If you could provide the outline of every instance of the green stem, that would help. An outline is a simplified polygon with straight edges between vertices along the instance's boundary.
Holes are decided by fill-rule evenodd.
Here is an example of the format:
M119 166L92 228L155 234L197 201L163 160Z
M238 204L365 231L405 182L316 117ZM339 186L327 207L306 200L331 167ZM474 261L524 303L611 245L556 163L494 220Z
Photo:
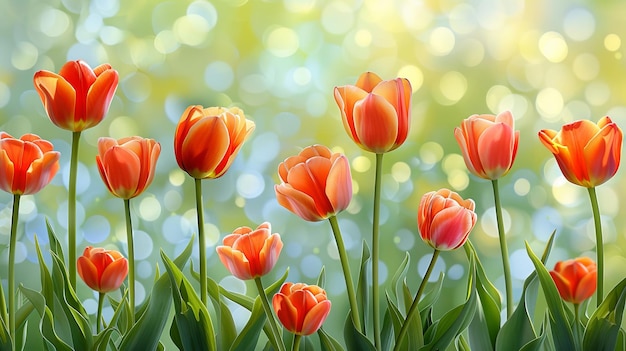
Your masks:
M346 285L352 318L356 329L361 330L360 318L359 315L357 301L351 273L348 259L341 233L336 216L331 216L329 219L337 246L340 260Z
M8 291L9 307L8 305L9 313L9 330L10 336L13 341L11 344L12 346L12 350L15 350L16 330L16 324L15 320L16 316L16 304L15 297L16 299L15 280L15 252L17 237L17 232L20 198L20 194L14 194L13 201L13 206L11 227L10 236L9 256Z
M393 350L398 351L402 340L405 336L408 331L410 323L415 314L415 313L419 313L418 305L419 301L431 274L433 270L437 259L440 253L440 250L435 249L433 254L429 265L421 282L416 295L411 305L409 310L396 339L396 343Z
M302 338L302 336L297 334L295 334L294 337L292 349L292 351L298 351L299 349L300 342Z
M134 257L134 250L133 235L131 218L130 205L130 199L124 199L125 210L126 224L127 236L128 254L129 270L128 274L129 294L129 299L131 314L131 325L133 325L135 320L135 279L134 275L135 271L134 266L135 262Z
M574 303L574 315L573 332L574 336L577 346L583 345L582 344L582 336L580 332L581 332L579 324L579 304Z
M493 191L495 203L495 207L498 230L499 241L501 252L503 269L504 271L505 289L506 297L507 319L510 318L513 312L513 307L512 286L510 265L505 231L502 214L502 209L499 192L498 181L499 180L495 179L492 182Z
M270 338L275 346L280 351L286 351L280 332L273 314L269 303L268 298L263 287L262 282L260 277L253 278L254 279L259 295L261 301L266 315L270 326L271 332L273 334Z
M100 292L99 295L98 302L97 317L96 326L97 334L99 334L101 330L100 325L101 327L102 319L102 309L105 295L107 294Z
M376 154L376 163L374 195L373 221L372 234L372 288L373 310L373 327L375 346L377 350L381 350L380 321L379 276L379 223L381 183L383 154Z
M76 253L76 185L77 179L78 157L79 141L81 132L73 132L72 135L71 158L70 165L68 203L68 265L70 283L74 291L76 288L76 260L77 262Z
M597 275L597 288L596 292L597 302L597 306L601 306L600 305L603 299L603 288L604 266L604 262L603 237L602 230L600 213L599 208L595 187L590 187L588 190L591 202L592 209L594 220L595 229L596 237L596 247Z
M199 245L199 254L200 276L200 295L202 303L205 305L207 304L207 283L206 250L206 243L204 227L204 219L203 208L201 179L195 179L195 191L197 214L198 227Z

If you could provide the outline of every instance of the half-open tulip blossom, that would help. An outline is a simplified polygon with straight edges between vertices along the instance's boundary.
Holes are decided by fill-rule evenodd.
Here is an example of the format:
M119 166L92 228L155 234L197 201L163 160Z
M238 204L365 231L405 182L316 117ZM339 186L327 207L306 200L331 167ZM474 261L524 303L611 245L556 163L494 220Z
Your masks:
M4 132L0 132L0 189L16 195L27 195L37 193L50 182L60 168L59 163L60 153L53 150L53 145L49 141L45 140L34 134L26 134L19 138L15 138Z
M43 103L45 109L49 117L54 124L63 129L75 132L79 132L92 127L100 123L108 111L118 85L119 75L109 64L103 64L93 69L85 62L80 60L67 62L58 74L44 70L36 72L34 76L34 85Z
M327 299L326 292L321 288L315 285L308 285L301 283L288 283L283 284L279 292L274 295L272 302L275 313L283 326L289 331L298 335L309 335L315 333L322 325L330 312L331 302Z
M463 245L466 241L477 220L477 216L474 211L475 205L474 201L470 199L464 200L456 193L447 189L440 189L440 190L427 193L422 197L419 207L418 214L418 226L422 239L429 245L435 249L443 251L453 250Z
M597 276L595 262L591 259L584 256L579 258L557 262L550 274L555 283L557 289L563 300L576 304L579 304L593 295L596 290L597 284L596 278Z
M244 142L254 130L256 124L246 118L243 111L236 107L229 108L217 107L204 108L198 105L187 107L182 115L175 132L174 143L175 157L180 168L196 179L218 178L222 176L229 168Z
M77 259L77 270L79 275L86 285L95 291L102 293L106 293L118 289L122 284L128 273L128 262L126 258L121 255L118 251L101 248L94 248L88 245L81 256Z
M135 197L142 193L150 184L154 178L156 165L160 152L161 148L159 143L152 139L143 138L136 136L118 139L103 137L98 140L98 154L96 157L98 168L101 177L108 189L113 195L123 199L130 199Z
M412 89L409 80L402 78L398 78L391 80L383 80L373 72L365 72L359 78L355 85L347 85L334 88L334 96L342 115L342 119L345 130L355 143L365 150L379 154L394 150L404 143L409 132Z
M282 183L275 186L275 191L279 204L304 219L310 221L320 221L338 213L347 208L352 198L352 181L349 163L345 155L333 152L323 145L312 145L302 150L298 155L287 158L278 166L278 173Z
M459 127L455 127L454 134L462 152L466 166L475 175L484 179L495 180L508 173L512 166L517 153L519 140L519 131L514 131L514 120L512 115L508 110L496 116L488 114L473 115L464 120Z
M223 240L223 245L217 247L216 250L221 261L228 270L236 277L242 280L254 279L263 276L271 271L278 259L283 246L280 236L278 233L271 234L271 226L269 222L264 222L254 230L248 227L244 226L235 229L232 234L227 235Z
M618 169L621 157L622 130L606 115L596 124L588 120L581 120L565 124L559 132L547 129L539 131L539 139L553 154L565 178L572 183L589 188L602 184L614 176Z

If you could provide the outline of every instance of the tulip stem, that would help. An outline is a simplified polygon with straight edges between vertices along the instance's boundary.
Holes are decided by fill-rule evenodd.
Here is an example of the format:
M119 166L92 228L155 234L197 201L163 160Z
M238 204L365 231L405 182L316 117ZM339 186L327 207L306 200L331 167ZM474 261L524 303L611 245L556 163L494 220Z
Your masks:
M71 286L74 291L76 288L76 260L77 262L76 253L76 191L79 143L81 131L73 132L72 133L71 158L70 163L69 186L68 193L68 254L69 277Z
M380 202L383 153L376 153L376 160L375 181L374 194L373 217L372 238L372 288L373 310L373 327L375 346L376 350L381 350L380 321L379 281L379 222Z
M129 294L129 300L131 315L130 314L131 325L133 325L135 321L135 290L134 263L135 265L134 255L133 232L132 227L130 207L130 199L124 199L125 211L126 222L127 240L128 254L129 268L128 274Z
M9 331L12 342L12 350L15 350L16 332L16 324L15 320L16 310L16 303L15 299L16 295L15 284L15 253L17 237L17 233L20 199L20 194L14 194L13 201L13 206L11 227L10 236L9 256L8 291L9 307L8 305L9 313Z
M603 235L602 232L601 220L598 202L595 187L589 187L588 190L590 198L594 220L595 230L596 235L597 273L597 289L596 291L597 303L598 308L603 300L603 287L604 265Z
M493 179L492 184L495 204L495 208L498 230L499 241L501 252L503 269L504 271L505 289L506 297L507 319L510 318L513 312L513 304L512 289L511 274L508 251L506 237L503 220L498 183L498 179Z
M581 332L579 324L579 310L580 304L574 303L574 313L573 332L576 344L579 348L580 350L580 345L582 345L582 335L579 333Z
M200 295L202 303L205 305L207 304L207 278L206 255L206 249L205 247L206 243L204 227L204 215L203 211L202 188L201 179L195 179L195 192L197 212L199 247L200 282Z
M101 330L100 325L101 327L102 319L102 310L104 299L106 294L101 292L99 292L98 304L97 315L96 328L97 334L99 334Z
M253 278L254 279L259 295L261 301L270 326L271 332L274 335L268 336L271 340L275 347L280 351L286 351L280 332L273 314L269 304L268 298L263 287L262 282L260 277Z
M340 260L346 285L352 317L356 329L361 330L360 318L359 315L357 301L350 268L347 255L341 233L336 216L332 215L329 219L337 246Z
M408 331L410 323L416 313L419 313L418 305L419 301L431 274L433 270L438 257L441 252L435 248L430 263L421 282L416 295L411 305L404 321L396 339L396 343L393 350L395 351L399 350L403 339Z
M302 338L302 336L297 334L295 334L294 337L292 349L292 351L298 351L299 349L300 342Z

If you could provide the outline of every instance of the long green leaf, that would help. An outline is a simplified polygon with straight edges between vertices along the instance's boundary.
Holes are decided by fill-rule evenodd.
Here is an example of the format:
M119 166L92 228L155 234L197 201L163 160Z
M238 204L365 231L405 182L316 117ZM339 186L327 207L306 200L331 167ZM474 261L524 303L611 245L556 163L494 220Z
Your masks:
M335 339L327 333L325 331L322 326L322 328L318 329L317 333L320 341L320 345L321 351L344 351L344 350L341 344Z
M622 322L624 308L626 301L626 277L609 293L596 310L591 317L587 325L583 340L583 350L588 351L615 351Z
M217 337L218 349L223 350L229 349L237 336L237 333L233 318L229 308L224 302L220 292L219 286L215 281L210 278L207 278L207 288L209 297L210 297L216 313L219 331Z
M34 290L21 286L20 285L20 290L35 308L41 316L39 327L39 329L47 350L66 351L73 351L74 349L60 338L56 332L51 310L47 306L44 296L40 293Z
M370 290L368 280L367 268L370 261L370 251L366 241L363 239L362 248L362 252L357 283L357 304L360 311L361 327L361 333L366 335L367 327L369 324L369 313L370 309L369 300L369 294Z
M266 316L260 298L257 297L254 302L249 320L231 346L229 351L242 351L255 350L260 333L264 326L266 321Z
M352 319L351 314L348 314L344 327L344 339L348 351L376 351L375 347L367 337L358 330L356 328Z

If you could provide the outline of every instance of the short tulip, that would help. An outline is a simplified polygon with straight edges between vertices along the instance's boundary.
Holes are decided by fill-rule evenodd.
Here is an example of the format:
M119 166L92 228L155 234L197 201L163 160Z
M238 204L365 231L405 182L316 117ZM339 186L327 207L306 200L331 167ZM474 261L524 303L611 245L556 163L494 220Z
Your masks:
M45 109L49 117L54 124L63 129L78 132L95 126L102 121L108 110L118 85L119 75L109 64L101 65L92 70L88 64L82 61L67 61L58 74L44 70L36 72L34 76L34 85L43 103Z
M282 206L306 220L311 221L320 221L338 213L347 208L352 198L352 182L349 163L346 157L342 154L333 152L325 146L319 145L312 145L302 150L298 155L287 158L278 166L278 173L282 183L274 186L277 200Z
M260 225L254 230L245 226L235 229L233 233L226 236L223 240L223 245L217 247L216 250L221 261L228 270L236 277L242 280L254 279L263 276L271 271L278 259L283 246L280 236L278 233L271 234L271 227L270 223L266 222Z
M109 190L113 195L123 199L130 199L135 197L142 193L150 184L154 178L156 165L161 149L159 143L154 140L135 136L117 140L110 138L103 137L98 140L98 154L96 158L99 172L103 181Z
M511 112L507 111L496 116L487 114L479 115L473 115L464 120L460 127L455 128L454 134L462 152L466 166L472 174L484 179L495 180L508 173L512 166L517 153L519 140L519 131L514 131L514 120Z
M589 188L602 184L614 176L618 169L620 163L622 142L623 135L621 130L607 115L596 124L588 120L580 120L564 125L560 131L548 130L540 130L539 139L553 154L563 174L567 180L574 184Z
M556 262L555 269L549 272L554 281L558 291L563 300L576 304L579 304L593 295L596 290L597 284L596 279L597 275L595 262L588 257L583 257L570 260Z
M183 113L175 131L174 144L175 157L180 168L196 179L212 179L220 177L226 173L244 142L254 130L255 124L246 118L243 111L236 107L229 108L215 107L204 108L197 105L188 107Z
M94 248L89 246L84 249L83 255L78 258L77 263L77 270L79 275L86 285L95 291L102 293L106 293L118 289L122 284L128 273L128 262L126 258L121 255L118 251L112 250L108 250L101 248Z
M275 313L283 326L289 331L298 335L309 335L315 333L322 325L330 312L331 302L327 299L326 292L321 288L315 285L308 285L301 283L284 283L277 294L274 295L272 302Z
M37 193L50 182L60 168L59 163L60 153L53 150L53 145L48 141L42 139L38 136L34 134L24 134L19 140L4 132L0 132L0 189L12 194L19 195L27 195Z
M475 205L474 201L470 199L464 200L458 194L447 189L441 189L435 192L430 192L424 195L421 200L418 212L418 226L422 239L429 245L435 249L443 251L453 250L463 245L466 241L477 220L477 216L474 211Z
M404 143L409 132L412 89L409 80L402 78L384 81L378 76L370 71L361 75L355 85L347 85L334 88L334 96L342 115L342 119L345 130L355 143L365 150L379 154L394 150Z

